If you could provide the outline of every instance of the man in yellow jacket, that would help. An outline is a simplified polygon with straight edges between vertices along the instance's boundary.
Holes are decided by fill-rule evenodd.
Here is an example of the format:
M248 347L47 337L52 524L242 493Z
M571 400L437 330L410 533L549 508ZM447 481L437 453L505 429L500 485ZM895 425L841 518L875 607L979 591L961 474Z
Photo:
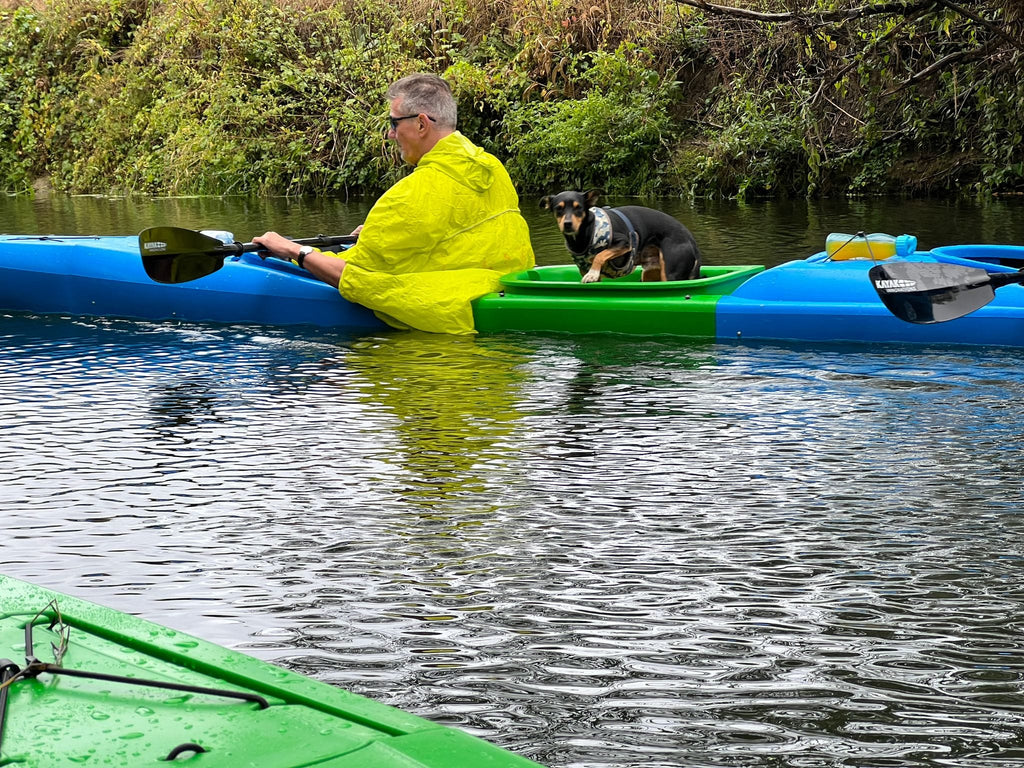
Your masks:
M345 299L367 306L391 326L443 333L474 334L471 300L500 289L499 277L535 265L527 224L519 212L518 197L509 176L498 159L478 147L456 130L457 108L448 84L433 74L413 74L394 83L387 92L390 109L388 137L397 142L403 159L415 169L380 197L358 230L358 243L341 255L300 246L272 231L252 239L277 257L294 260L324 282L336 286Z

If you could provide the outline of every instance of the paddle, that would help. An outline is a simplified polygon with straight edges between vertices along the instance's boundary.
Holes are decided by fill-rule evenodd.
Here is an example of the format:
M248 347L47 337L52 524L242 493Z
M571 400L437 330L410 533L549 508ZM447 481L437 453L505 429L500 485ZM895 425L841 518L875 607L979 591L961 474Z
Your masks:
M905 321L917 324L929 324L949 321L973 312L992 301L995 289L1009 284L1024 283L1024 271L1005 273L990 273L983 269L954 264L926 262L888 262L871 267L869 276L875 289L882 301L892 314Z
M216 238L188 229L173 227L154 227L143 230L139 235L139 246L144 268L150 278L158 283L176 284L195 280L213 273L223 267L225 257L263 250L262 246L251 242L226 244ZM333 236L321 235L313 238L293 240L297 245L330 246L356 243L355 235Z

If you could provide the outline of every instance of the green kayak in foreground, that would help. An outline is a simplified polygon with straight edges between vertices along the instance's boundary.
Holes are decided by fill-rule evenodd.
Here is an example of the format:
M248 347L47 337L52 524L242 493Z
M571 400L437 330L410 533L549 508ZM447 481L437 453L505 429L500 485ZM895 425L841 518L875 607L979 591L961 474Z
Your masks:
M231 768L357 768L535 768L539 765L463 732L424 719L136 617L0 575L0 765L39 768L71 766L139 766L168 764Z

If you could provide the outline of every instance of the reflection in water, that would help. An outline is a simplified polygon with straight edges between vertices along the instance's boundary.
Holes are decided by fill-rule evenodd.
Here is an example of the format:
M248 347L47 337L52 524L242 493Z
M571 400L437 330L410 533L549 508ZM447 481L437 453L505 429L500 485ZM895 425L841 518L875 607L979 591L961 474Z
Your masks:
M202 423L224 421L216 415L219 387L213 381L200 378L193 378L162 385L155 388L152 395L151 408L153 416L153 427L161 439L171 438L187 440L190 433Z
M616 402L621 402L626 413L632 412L638 405L629 395L640 367L645 386L664 386L664 402L659 404L670 410L685 406L686 393L678 391L663 363L670 360L673 370L693 371L716 363L715 345L701 340L623 337L610 336L601 339L584 337L579 341L567 339L566 346L570 350L559 369L571 371L571 375L565 385L565 398L560 407L570 414L579 415L589 412L602 401L611 398Z
M1009 768L1024 762L1024 586L1024 492L1019 481L1020 402L1024 394L1024 351L856 346L682 343L671 339L517 336L469 340L396 333L357 339L313 331L0 317L0 508L4 509L3 571L157 620L481 735L556 768L634 768L656 766Z
M658 208L675 216L694 232L707 264L764 264L770 266L811 255L824 249L825 237L831 232L879 232L917 235L921 249L956 243L1024 243L1024 199L1012 198L985 201L905 200L886 198L842 198L818 201L796 200L760 200L756 201L610 198L600 202L609 205L640 204ZM320 198L258 198L230 197L140 198L72 197L53 195L43 198L0 198L0 232L34 234L133 234L155 225L232 231L243 242L271 228L294 238L319 234L347 234L364 219L375 198L342 199ZM538 264L564 264L570 261L564 242L548 212L540 210L533 197L521 199L521 209L528 223Z
M36 198L20 197L0 197L0 232L36 234L127 235L154 226L178 226L196 230L208 229L232 231L243 242L272 228L295 238L317 234L347 234L364 219L373 200L350 200L319 198L182 197L158 198L139 197L69 196L54 194Z
M520 416L517 407L527 376L523 368L530 358L513 344L482 345L472 338L446 337L423 333L405 333L350 344L343 358L324 360L324 379L338 381L343 392L357 391L359 399L368 407L390 415L398 447L391 460L406 482L393 488L401 498L436 514L444 504L464 492L478 490L499 445L508 442Z

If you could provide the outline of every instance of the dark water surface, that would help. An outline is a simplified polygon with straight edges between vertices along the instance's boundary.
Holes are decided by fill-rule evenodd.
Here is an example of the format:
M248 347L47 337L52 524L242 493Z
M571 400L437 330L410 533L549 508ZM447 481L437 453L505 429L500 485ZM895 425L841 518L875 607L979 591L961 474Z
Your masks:
M776 264L822 251L829 232L879 232L916 235L922 248L961 243L1024 243L1024 196L986 202L886 199L806 201L698 201L613 198L600 202L612 205L641 204L653 206L673 214L693 231L708 264ZM41 199L0 198L0 232L39 234L133 234L147 227L161 225L232 231L241 242L272 229L291 237L307 237L319 234L347 234L363 221L374 200L271 198L123 198L54 196ZM539 264L569 263L568 253L549 213L540 210L535 199L522 199L522 210L529 224Z
M709 343L608 337L496 336L474 340L396 333L357 338L308 330L0 316L0 505L5 521L0 571L164 623L476 734L553 767L810 766L1018 767L1024 763L1024 490L1020 481L1024 350ZM849 218L810 216L806 206L711 206L687 213L703 241L755 263L796 248L810 253L830 230L908 231L935 246L924 230L967 233L956 241L1024 241L1024 209L906 204L922 224L904 229L895 209L843 202ZM245 239L269 225L297 236L355 226L359 208L333 201L79 201L0 201L0 231L133 232L151 222L231 229Z

